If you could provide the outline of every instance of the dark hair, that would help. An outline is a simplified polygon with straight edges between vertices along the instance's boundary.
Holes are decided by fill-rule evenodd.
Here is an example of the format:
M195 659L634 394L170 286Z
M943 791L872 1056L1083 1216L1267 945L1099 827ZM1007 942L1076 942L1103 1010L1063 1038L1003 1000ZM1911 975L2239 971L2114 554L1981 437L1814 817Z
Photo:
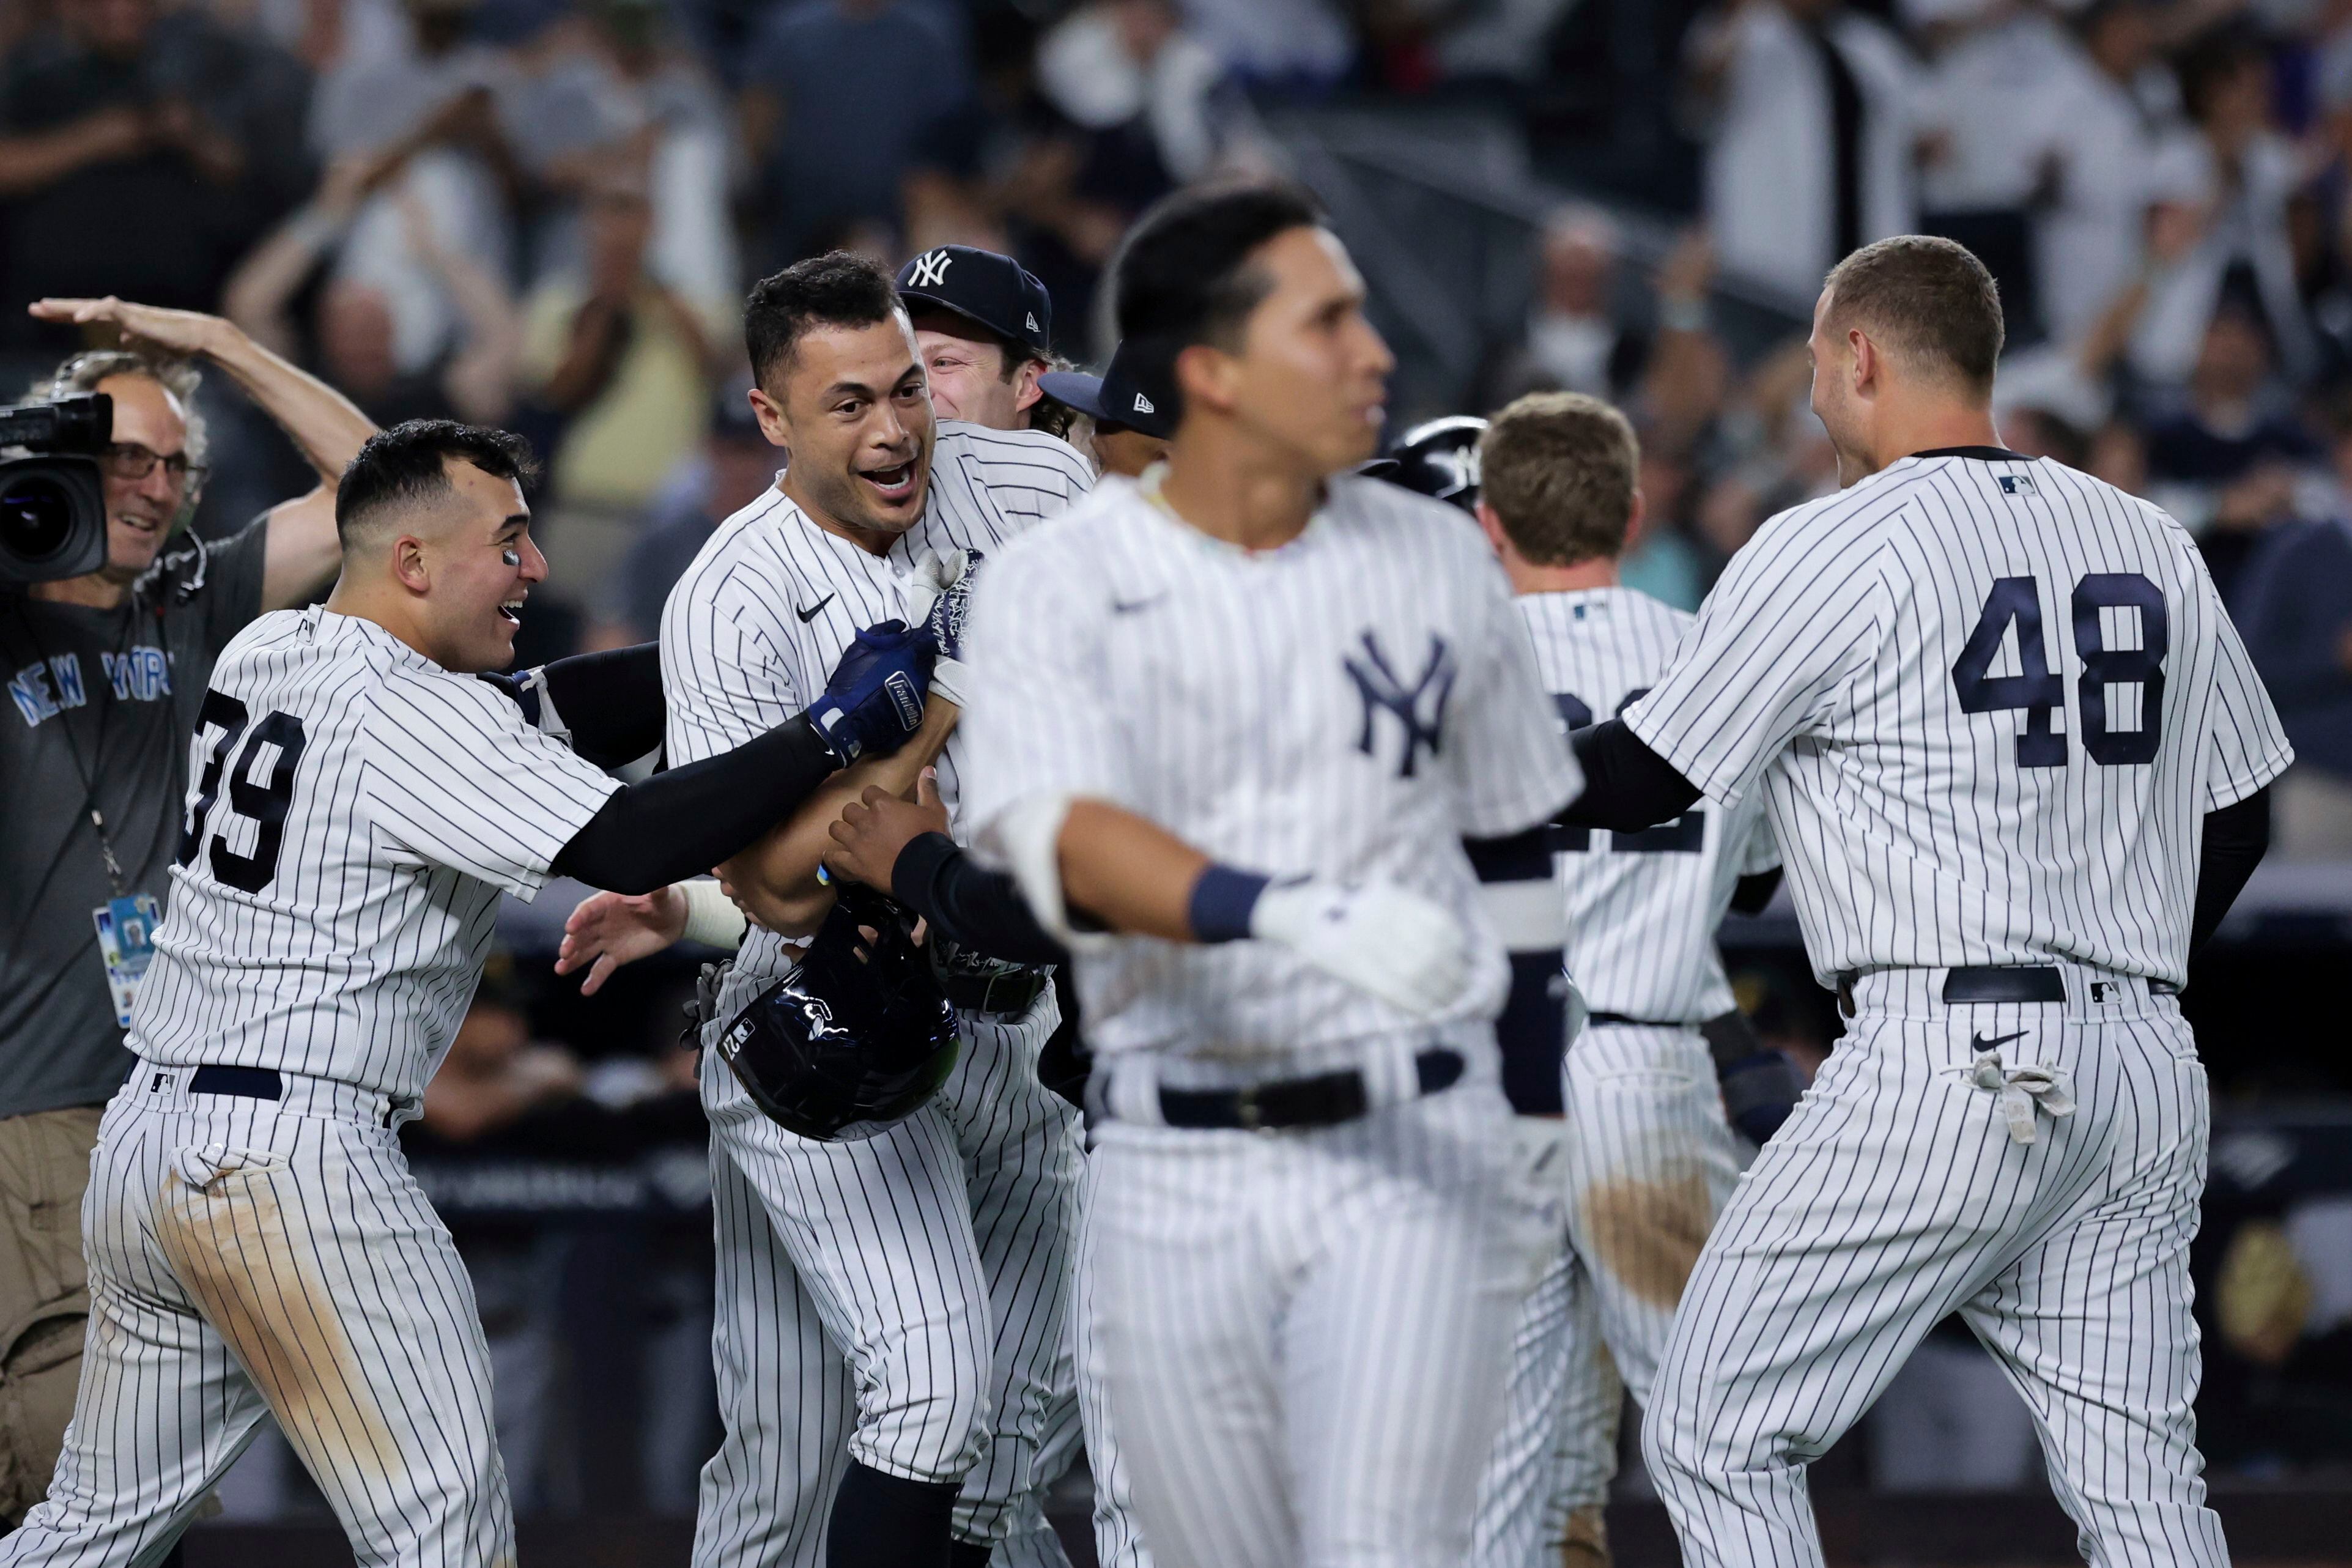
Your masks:
M451 491L445 460L456 457L494 477L527 485L537 476L538 467L524 438L510 432L444 419L415 419L383 429L369 438L345 468L338 485L335 513L339 537L348 548L355 530L366 528L378 512Z
M1982 262L1962 245L1936 236L1906 235L1880 239L1853 252L1830 271L1826 286L1831 296L1828 321L1860 325L1923 374L1956 380L1973 394L1989 395L2005 339L2004 321L1997 284Z
M1599 398L1577 393L1536 393L1521 397L1496 415L1481 441L1481 496L1495 511L1506 533L1522 556L1533 564L1561 566L1618 555L1623 547L1638 481L1639 448L1634 431L1622 413Z
M866 326L887 320L901 306L891 275L871 259L846 251L835 250L798 261L754 285L745 309L746 342L756 384L769 391L772 374L782 371L804 333L818 326Z
M1231 347L1245 320L1269 289L1270 280L1247 264L1250 256L1273 237L1294 228L1319 226L1325 219L1314 198L1300 187L1285 183L1200 186L1180 191L1155 205L1139 219L1112 266L1119 339L1129 346L1144 380L1174 390L1173 361L1185 348L1202 343Z

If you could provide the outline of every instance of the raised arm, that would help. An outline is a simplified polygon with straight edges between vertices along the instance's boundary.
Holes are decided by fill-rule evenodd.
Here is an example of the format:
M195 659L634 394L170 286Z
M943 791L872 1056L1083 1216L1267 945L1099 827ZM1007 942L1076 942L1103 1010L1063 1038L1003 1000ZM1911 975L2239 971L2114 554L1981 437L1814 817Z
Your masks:
M334 523L335 489L344 468L376 427L350 400L319 379L263 347L230 321L201 313L142 305L110 297L103 299L45 299L29 307L38 319L83 325L101 322L113 326L127 339L145 340L170 353L206 358L225 371L292 439L319 477L311 491L275 507L268 515L262 598L265 612L301 603L333 578L341 556Z

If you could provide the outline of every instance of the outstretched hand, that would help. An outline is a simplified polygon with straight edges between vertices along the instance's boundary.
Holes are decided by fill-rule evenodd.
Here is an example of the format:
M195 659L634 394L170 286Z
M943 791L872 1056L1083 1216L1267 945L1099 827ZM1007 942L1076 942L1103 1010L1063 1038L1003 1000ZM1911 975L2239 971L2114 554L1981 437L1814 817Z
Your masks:
M184 356L208 353L217 348L223 330L234 330L221 318L195 311L143 305L110 296L102 298L44 298L28 306L29 314L42 321L84 326L101 324L112 326L124 341L144 342Z
M589 972L581 987L582 995L593 995L617 967L665 950L683 937L687 917L686 900L674 884L646 895L628 896L600 890L580 903L567 919L554 969L565 975L585 966Z

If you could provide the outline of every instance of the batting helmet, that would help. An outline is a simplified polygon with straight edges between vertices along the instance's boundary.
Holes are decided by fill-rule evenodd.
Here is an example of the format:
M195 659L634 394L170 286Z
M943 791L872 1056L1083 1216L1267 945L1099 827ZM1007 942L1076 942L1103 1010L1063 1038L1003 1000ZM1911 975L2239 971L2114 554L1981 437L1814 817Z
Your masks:
M730 1023L714 1046L762 1111L791 1132L819 1142L847 1142L871 1138L923 1106L941 1086L956 1064L959 1048L954 1013L926 954L914 944L906 911L883 894L843 882L838 900L794 974L767 988Z
M1480 480L1479 442L1488 427L1487 419L1457 415L1428 421L1406 432L1388 454L1397 466L1393 472L1379 475L1406 489L1451 503L1468 512L1479 500Z

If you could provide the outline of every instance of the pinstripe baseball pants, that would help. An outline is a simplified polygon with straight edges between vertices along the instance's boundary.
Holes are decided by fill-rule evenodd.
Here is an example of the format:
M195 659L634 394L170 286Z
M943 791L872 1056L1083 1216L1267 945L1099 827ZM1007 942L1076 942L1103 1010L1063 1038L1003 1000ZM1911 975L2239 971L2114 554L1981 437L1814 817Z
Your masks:
M1943 971L1880 971L1856 984L1857 1017L1811 1089L1741 1183L1699 1258L1654 1385L1643 1450L1690 1563L1809 1568L1823 1561L1803 1469L1860 1417L1931 1325L1956 1310L2000 1363L2031 1408L2056 1492L2094 1568L2158 1563L2220 1568L2229 1561L2218 1519L2205 1503L2192 1407L2200 1372L2188 1265L2205 1173L2210 1107L2205 1078L2176 1003L2135 980L2067 968L2064 1003L1948 1005L1937 999Z
M1463 1086L1329 1128L1277 1134L1179 1130L1113 1121L1099 1129L1090 1235L1106 1386L1144 1537L1160 1568L1453 1567L1466 1551L1480 1474L1501 1415L1510 1322L1561 1233L1558 1175L1537 1170L1498 1089Z
M1484 1489L1473 1562L1484 1568L1513 1568L1547 1560L1574 1510L1604 1503L1616 1464L1616 1431L1624 1391L1643 1399L1665 1347L1685 1281L1752 1150L1727 1124L1709 1047L1695 1030L1603 1023L1587 1027L1571 1045L1566 1062L1570 1247L1553 1263L1523 1309L1515 1338L1511 1393L1505 1426Z
M359 1563L508 1568L515 1553L507 1482L493 1435L489 1361L470 1284L449 1236L408 1172L379 1093L289 1074L280 1102L185 1092L189 1070L140 1065L105 1113L82 1215L93 1301L77 1409L48 1496L0 1546L0 1563L83 1567L154 1563L167 1551L204 1495L249 1443L265 1412L272 1413L349 1536Z
M794 1136L760 1113L716 1052L703 1058L703 1100L713 1128L711 1156L719 1260L713 1351L726 1436L702 1474L693 1562L698 1566L820 1563L832 1494L847 1458L912 1479L963 1481L954 1520L959 1538L996 1541L1007 1563L1053 1564L1062 1557L1044 1512L1037 1458L1056 1394L1073 1377L1066 1317L1081 1156L1076 1111L1036 1079L1035 1056L1058 1017L1049 998L1017 1023L963 1020L964 1054L938 1099L872 1140L825 1144Z

